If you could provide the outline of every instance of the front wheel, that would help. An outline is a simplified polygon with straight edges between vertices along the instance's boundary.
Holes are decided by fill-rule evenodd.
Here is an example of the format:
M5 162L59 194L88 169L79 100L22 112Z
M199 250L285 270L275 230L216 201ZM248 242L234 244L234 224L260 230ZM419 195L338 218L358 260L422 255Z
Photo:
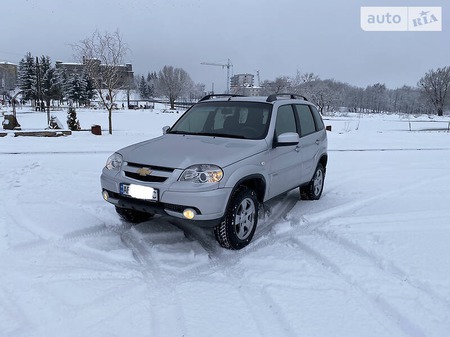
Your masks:
M224 220L215 229L215 236L220 245L225 248L238 250L243 248L249 244L253 236L256 229L258 218L258 209L259 204L255 192L247 187L240 187L234 194L229 203Z
M300 191L301 199L306 200L316 200L320 199L323 190L324 184L325 174L325 170L323 166L319 163L313 176L312 180L304 187L300 187Z

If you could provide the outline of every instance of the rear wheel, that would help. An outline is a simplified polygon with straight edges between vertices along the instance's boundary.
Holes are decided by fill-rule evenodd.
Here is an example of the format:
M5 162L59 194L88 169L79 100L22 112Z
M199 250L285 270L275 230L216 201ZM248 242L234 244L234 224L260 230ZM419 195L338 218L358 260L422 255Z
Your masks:
M116 206L115 207L116 211L122 219L132 223L139 223L147 221L154 216L153 215L153 214L143 212L130 209L123 208Z
M224 220L215 229L215 235L217 240L222 247L236 250L241 249L249 244L254 234L257 225L259 204L255 192L249 188L242 186L234 194L229 204Z
M319 163L313 176L312 180L306 186L300 187L300 191L301 199L306 200L316 200L320 199L323 190L324 184L325 174L325 170L323 166Z

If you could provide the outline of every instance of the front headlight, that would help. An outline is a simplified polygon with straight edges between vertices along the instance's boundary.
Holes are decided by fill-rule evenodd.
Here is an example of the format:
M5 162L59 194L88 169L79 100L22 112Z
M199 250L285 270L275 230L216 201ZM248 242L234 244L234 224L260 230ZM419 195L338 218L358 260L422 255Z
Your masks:
M203 165L195 165L191 166L184 170L179 179L179 181L190 181L196 183L212 183L219 182L223 177L223 172L221 168L215 165L201 164Z
M106 164L106 168L110 170L119 170L123 161L123 159L121 155L117 153L112 154L107 160Z

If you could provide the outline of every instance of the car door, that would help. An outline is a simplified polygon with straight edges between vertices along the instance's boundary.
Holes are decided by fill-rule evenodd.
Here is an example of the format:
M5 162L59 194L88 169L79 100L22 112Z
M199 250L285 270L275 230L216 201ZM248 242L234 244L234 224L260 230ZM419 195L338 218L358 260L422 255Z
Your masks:
M298 120L300 139L299 146L302 158L301 167L301 183L305 183L310 181L316 168L317 162L317 155L319 151L319 147L321 142L321 135L318 131L316 125L310 106L306 104L294 104L295 110Z
M298 145L294 144L282 146L278 146L276 141L278 136L284 133L290 132L297 133L297 124L293 106L291 105L283 105L278 108L276 119L274 141L274 145L270 152L270 167L269 171L270 183L268 191L269 198L274 197L293 188L294 188L300 184L300 172L301 155L298 149Z

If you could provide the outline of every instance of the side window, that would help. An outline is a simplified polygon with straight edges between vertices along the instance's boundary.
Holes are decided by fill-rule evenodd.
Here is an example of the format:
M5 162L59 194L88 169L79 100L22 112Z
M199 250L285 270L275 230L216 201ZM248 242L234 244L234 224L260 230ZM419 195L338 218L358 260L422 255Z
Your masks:
M305 136L310 134L316 132L316 125L311 111L308 105L304 105L298 104L297 106L296 104L296 109L300 124L300 137Z
M297 132L295 118L293 109L291 105L286 105L279 107L277 115L275 130L275 131L277 138L280 134L288 132Z
M311 111L312 111L316 126L316 129L319 131L324 129L325 127L323 120L320 114L315 106L310 106Z

